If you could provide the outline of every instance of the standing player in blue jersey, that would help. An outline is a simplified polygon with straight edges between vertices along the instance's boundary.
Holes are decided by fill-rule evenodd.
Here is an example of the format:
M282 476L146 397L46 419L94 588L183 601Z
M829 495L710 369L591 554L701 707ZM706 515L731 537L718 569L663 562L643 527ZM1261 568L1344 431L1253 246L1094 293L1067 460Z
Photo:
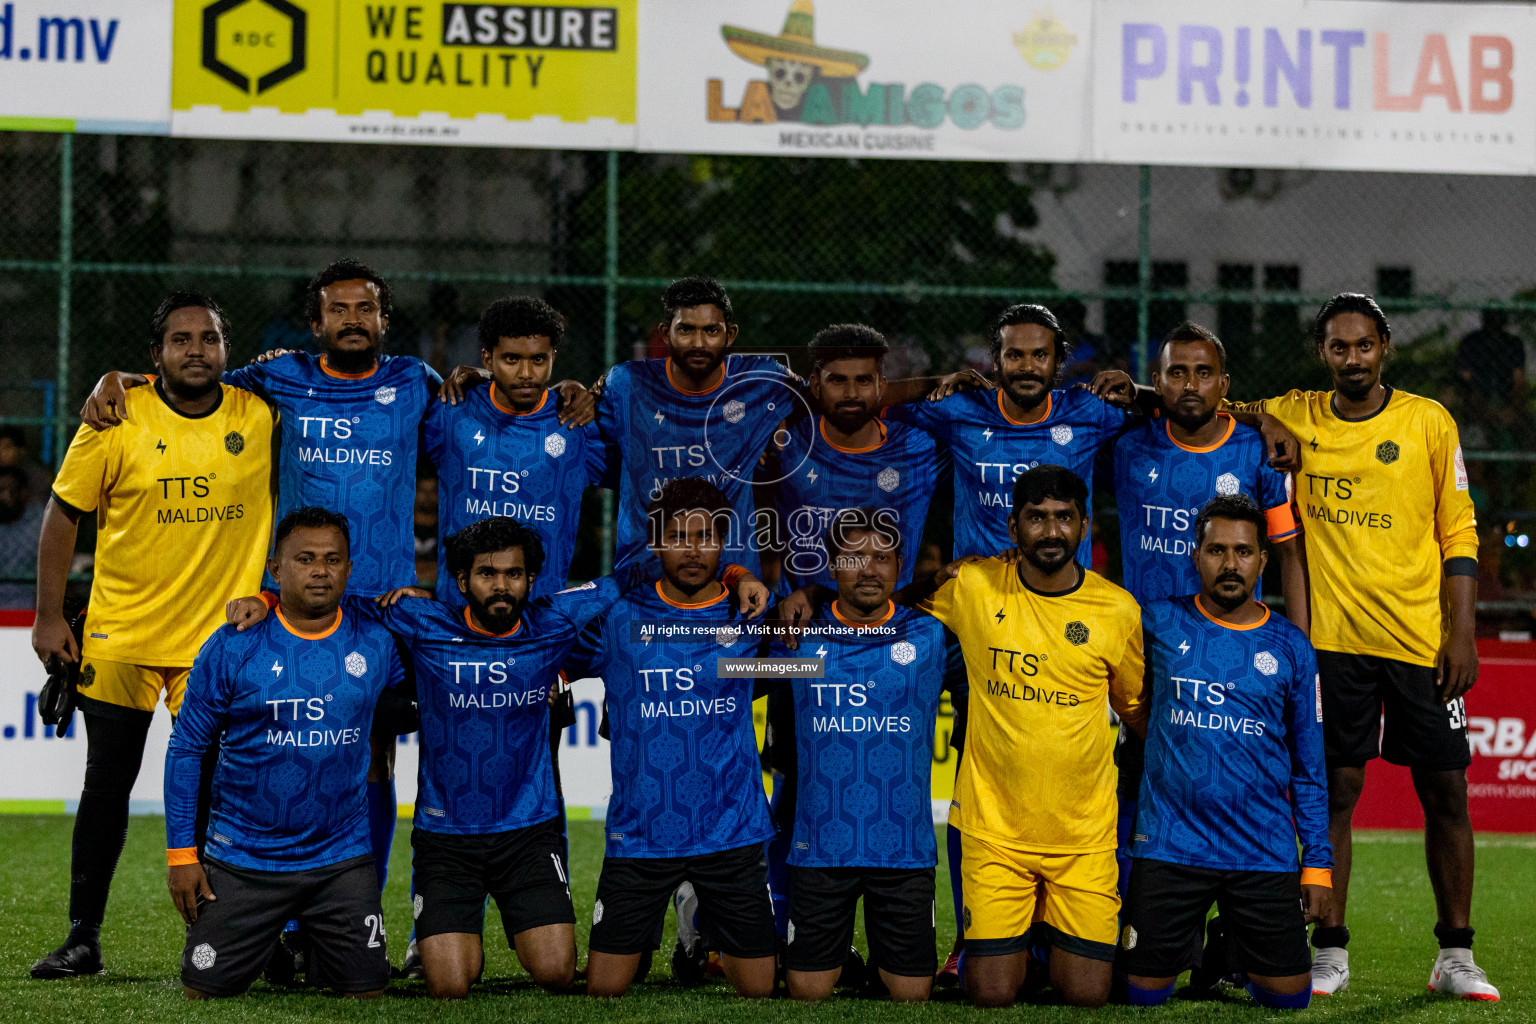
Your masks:
M446 550L446 538L487 517L511 516L537 534L544 552L544 567L533 584L530 599L555 593L564 587L575 548L584 489L600 483L606 468L606 451L595 423L571 429L561 423L558 396L549 389L551 375L566 325L565 317L541 299L520 297L496 300L482 314L478 325L483 363L493 380L468 390L459 404L433 403L424 427L424 449L439 476L439 550ZM465 603L446 560L439 560L436 598L458 608Z
M700 923L721 950L723 971L739 995L766 997L773 991L777 940L762 847L773 831L762 783L752 717L753 677L721 675L720 659L750 657L760 644L716 578L724 534L733 509L727 497L709 481L686 478L668 482L650 506L654 554L662 567L662 579L629 591L583 632L566 665L568 677L601 676L610 726L613 791L606 820L606 854L596 893L587 972L589 995L612 997L624 994L636 976L643 954L658 947L670 896L684 880L691 881L698 896ZM646 630L661 625L685 628L687 635L662 635Z
M891 595L903 575L903 534L885 524L873 506L840 511L825 534L837 595L811 621L797 653L822 659L824 676L780 684L793 691L794 737L800 781L789 854L789 925L785 955L789 994L796 999L816 1000L830 996L848 957L859 898L863 898L871 965L894 1001L924 1001L932 989L935 966L934 886L937 855L929 796L934 724L944 678L945 634L938 620L892 602ZM771 648L774 657L795 657L782 643Z
M1307 589L1304 557L1285 475L1271 467L1261 432L1218 410L1230 386L1224 346L1214 334L1199 325L1185 322L1167 335L1158 353L1150 380L1162 415L1145 420L1114 443L1114 483L1119 512L1124 587L1141 603L1199 593L1200 581L1194 555L1194 522L1202 505L1215 496L1241 494L1254 498L1266 512L1266 532L1279 560L1286 614L1305 632L1307 621ZM1131 730L1122 728L1118 750L1121 848L1126 850L1141 783L1143 741ZM1130 868L1129 858L1121 858L1121 890L1124 894Z
M1265 1008L1305 1008L1312 989L1306 925L1325 916L1332 896L1322 699L1315 654L1303 630L1276 615L1252 597L1267 559L1261 545L1267 518L1250 496L1219 495L1204 505L1195 522L1193 561L1200 578L1199 593L1150 603L1142 609L1151 709L1146 738L1146 766L1135 829L1129 845L1134 864L1122 920L1121 957L1132 1005L1158 1005L1170 998L1177 975L1191 966L1190 956L1213 901L1225 924L1228 964L1247 975L1247 990Z
M351 996L378 996L390 978L382 911L369 841L365 785L369 759L367 738L381 692L402 682L405 673L393 638L362 600L344 596L350 570L348 521L339 514L318 508L299 508L279 522L269 572L279 586L277 614L242 632L228 625L212 635L198 654L168 748L165 771L168 884L173 901L188 926L181 975L188 998L231 996L243 992L266 966L287 921L297 918L310 938L309 979ZM216 743L221 750L213 782L214 799L206 836L196 835L195 822L201 760Z

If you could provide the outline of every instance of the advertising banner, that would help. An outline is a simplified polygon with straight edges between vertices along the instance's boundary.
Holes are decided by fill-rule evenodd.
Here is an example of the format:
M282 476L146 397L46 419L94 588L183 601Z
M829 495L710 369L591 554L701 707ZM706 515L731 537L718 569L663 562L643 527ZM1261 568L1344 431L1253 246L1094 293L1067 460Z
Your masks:
M3 0L0 4L0 130L51 131L126 134L163 134L169 131L171 0Z
M571 0L561 5L340 0L175 0L172 133L187 136L575 148L630 148L634 147L637 0Z
M1471 173L1527 174L1536 168L1536 8L1524 5L1279 0L1263 3L1232 3L1227 0L1097 0L1094 20L1093 159L1108 162Z
M860 0L785 0L782 8L755 0L721 0L706 5L684 0L646 0L642 5L638 146L651 151L1070 162L1086 158L1089 145L1089 52L1092 4L1086 0L1057 0L1052 4L967 3L963 13L938 0L886 0L878 5Z

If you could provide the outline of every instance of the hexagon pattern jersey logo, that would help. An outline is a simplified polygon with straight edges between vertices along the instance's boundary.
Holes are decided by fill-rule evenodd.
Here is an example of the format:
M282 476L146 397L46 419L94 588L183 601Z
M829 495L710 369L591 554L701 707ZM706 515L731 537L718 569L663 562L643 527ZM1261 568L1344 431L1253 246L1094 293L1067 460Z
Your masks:
M880 489L888 493L893 491L900 485L900 473L893 467L888 467L883 469L878 473L876 482Z
M565 438L559 434L551 434L544 438L543 447L546 454L557 459L565 453L567 446Z
M1081 646L1089 640L1089 629L1082 621L1072 621L1065 626L1064 637L1074 646Z
M1254 668L1263 675L1270 676L1274 675L1278 672L1279 664L1277 659L1271 652L1261 651L1254 656Z
M1376 448L1375 454L1378 461L1386 465L1396 462L1400 456L1400 447L1396 442L1388 440L1380 443Z
M354 677L361 677L367 670L367 663L365 657L357 651L348 654L344 660L344 666L347 673Z
M96 675L96 666L93 664L86 664L81 672L80 680L76 686L80 689L87 689L93 685Z
M723 408L723 414L725 419L732 424L739 423L743 418L745 414L745 406L740 400L731 400L726 403Z
M243 452L245 445L245 441L243 437L239 432L231 431L224 438L224 447L229 454L237 456Z
M917 653L913 644L907 641L900 641L890 646L891 659L898 664L905 666L911 664L915 659Z
M201 971L209 969L215 964L217 955L215 950L207 943L201 943L194 948L191 955L191 960L194 967Z
M303 71L306 65L307 13L287 0L217 0L203 9L201 66L243 93L258 95ZM246 54L236 52L239 40L259 37L277 50L270 67L247 67L243 70L233 65L245 63ZM221 30L230 37L221 42ZM249 72L256 73L254 83Z
M716 641L719 646L724 647L729 647L736 643L740 636L740 631L737 627L731 626L719 626L716 631Z
M391 386L381 386L374 394L374 398L379 404L386 405L390 404L396 399L396 389Z
M1073 432L1071 427L1067 425L1059 425L1051 428L1050 435L1053 442L1063 446L1070 444L1073 438Z
M1215 482L1215 490L1218 495L1228 496L1237 494L1240 488L1238 478L1233 473L1222 473Z

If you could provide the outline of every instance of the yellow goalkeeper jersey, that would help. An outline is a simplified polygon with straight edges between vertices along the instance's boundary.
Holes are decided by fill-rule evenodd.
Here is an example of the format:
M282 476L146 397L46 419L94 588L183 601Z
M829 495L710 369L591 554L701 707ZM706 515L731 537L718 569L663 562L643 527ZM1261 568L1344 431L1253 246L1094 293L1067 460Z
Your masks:
M1389 388L1384 406L1375 414L1363 420L1343 420L1333 411L1333 392L1293 392L1238 408L1268 413L1282 422L1300 441L1303 466L1295 478L1295 498L1304 532L1310 591L1311 641L1318 650L1379 656L1424 666L1433 665L1442 640L1441 582L1443 561L1457 557L1477 558L1478 535L1457 428L1449 412L1433 400Z
M52 488L56 499L78 510L97 514L98 532L95 566L83 648L85 658L163 667L190 667L203 641L223 622L226 600L258 592L272 530L275 414L263 399L248 391L223 384L220 405L198 418L179 413L164 401L158 385L128 390L125 422L100 433L83 424L71 444Z
M1148 710L1143 694L1143 644L1139 606L1127 592L1085 569L1080 584L1069 592L1047 595L1029 589L1014 566L995 558L968 563L920 607L942 621L961 642L970 686L968 730L949 821L966 834L1009 847L1047 854L1098 853L1115 848L1116 778L1113 756L1116 733L1107 714L1110 707L1139 730L1144 728Z

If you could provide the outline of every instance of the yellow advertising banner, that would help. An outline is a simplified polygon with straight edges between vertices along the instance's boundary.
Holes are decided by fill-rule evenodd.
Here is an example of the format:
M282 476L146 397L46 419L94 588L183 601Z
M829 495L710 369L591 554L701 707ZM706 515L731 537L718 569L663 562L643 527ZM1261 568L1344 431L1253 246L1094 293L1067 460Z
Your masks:
M198 136L609 148L632 147L634 140L638 0L569 0L558 5L360 0L175 0L171 134Z

